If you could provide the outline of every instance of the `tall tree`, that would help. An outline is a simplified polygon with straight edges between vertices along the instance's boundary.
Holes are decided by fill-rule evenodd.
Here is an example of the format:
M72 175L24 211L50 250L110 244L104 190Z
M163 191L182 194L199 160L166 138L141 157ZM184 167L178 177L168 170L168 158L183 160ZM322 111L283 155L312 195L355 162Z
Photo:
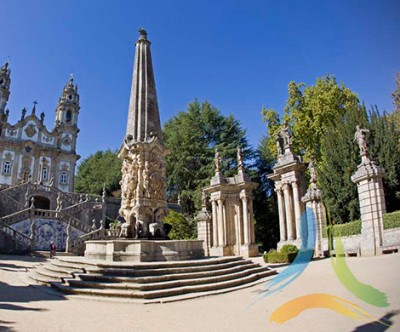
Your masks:
M121 178L121 170L122 162L117 157L116 153L109 150L105 151L98 151L81 162L78 168L77 174L75 178L75 192L97 194L101 194L104 186L109 195L111 194L118 195L120 188L119 182Z
M255 164L251 176L259 185L255 191L253 204L254 208L256 243L266 251L272 248L276 248L276 245L279 241L279 222L276 193L274 191L273 181L269 180L268 176L272 171L275 160L267 144L268 137L263 137L256 151L254 160Z
M245 132L241 127L239 121L232 116L223 116L216 108L206 101L201 103L196 100L189 104L186 112L181 112L164 124L163 131L164 141L170 152L166 160L167 180L167 190L171 200L176 200L179 195L183 211L189 215L193 215L200 206L202 188L209 184L209 180L213 175L213 161L216 147L223 158L222 167L225 174L230 175L237 166L236 155L236 149L238 145L242 146L245 160L249 160L252 155L252 151L248 144Z
M400 132L396 128L396 123L391 119L394 113L389 115L385 113L382 116L376 106L370 111L370 127L371 131L369 137L370 152L374 160L385 169L385 176L383 180L387 209L388 213L399 209L400 203Z
M283 121L287 122L293 134L293 148L294 152L303 155L307 162L312 155L317 162L321 159L321 142L327 128L335 125L336 121L341 121L346 114L348 110L358 106L359 102L356 94L346 87L343 83L338 84L334 76L327 76L317 79L315 85L311 86L307 86L303 83L290 82L288 86L288 92L289 96L284 111ZM271 150L275 152L275 134L280 128L281 124L277 113L273 110L263 109L263 119L268 122L269 138L269 145Z

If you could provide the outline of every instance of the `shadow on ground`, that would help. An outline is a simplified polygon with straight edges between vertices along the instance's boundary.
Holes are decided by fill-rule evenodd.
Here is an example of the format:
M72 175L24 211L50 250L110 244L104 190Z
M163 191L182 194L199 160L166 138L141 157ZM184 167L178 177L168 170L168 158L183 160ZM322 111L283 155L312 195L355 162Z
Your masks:
M391 318L399 314L400 314L400 310L393 310L382 316L379 320L380 322L376 321L360 326L359 326L351 332L381 332L385 331L393 326L393 322Z
M13 322L0 320L0 332L12 332L17 331L10 325L13 324L15 323Z

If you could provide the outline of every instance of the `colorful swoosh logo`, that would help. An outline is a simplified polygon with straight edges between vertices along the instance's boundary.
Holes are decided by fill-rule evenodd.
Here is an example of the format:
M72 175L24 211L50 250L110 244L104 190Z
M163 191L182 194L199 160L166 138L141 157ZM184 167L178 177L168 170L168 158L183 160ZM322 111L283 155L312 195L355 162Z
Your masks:
M331 252L331 260L332 266L338 278L343 285L345 287L354 295L361 300L369 304L379 307L385 307L389 306L387 295L370 285L364 284L359 281L354 275L351 271L346 262L344 255L344 246L342 241L338 236L335 240L335 245L336 257L333 257Z
M322 308L331 310L355 320L361 321L359 320L368 321L373 320L381 324L388 326L388 325L376 318L366 312L355 304L348 301L342 298L328 294L308 294L310 295L301 296L283 304L272 313L270 317L270 321L275 323L282 324L299 315L304 311L308 309Z

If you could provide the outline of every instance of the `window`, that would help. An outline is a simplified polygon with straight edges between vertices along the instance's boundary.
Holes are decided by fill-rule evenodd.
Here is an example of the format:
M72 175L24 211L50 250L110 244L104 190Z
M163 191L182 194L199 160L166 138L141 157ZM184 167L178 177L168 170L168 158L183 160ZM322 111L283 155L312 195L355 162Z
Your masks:
M47 167L43 167L42 172L42 180L46 180L47 178Z
M72 118L72 111L70 110L68 110L66 114L66 122L71 122Z
M3 165L3 173L6 174L11 174L11 162L9 161L5 161Z
M69 175L65 172L62 172L60 176L60 183L63 184L67 184L68 176Z

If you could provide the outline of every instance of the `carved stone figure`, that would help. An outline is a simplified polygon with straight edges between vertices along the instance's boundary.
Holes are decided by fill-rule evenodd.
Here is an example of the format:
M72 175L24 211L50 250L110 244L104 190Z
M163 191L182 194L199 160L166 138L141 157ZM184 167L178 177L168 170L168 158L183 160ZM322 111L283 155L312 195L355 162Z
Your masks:
M282 156L284 153L284 147L283 140L280 134L280 132L277 132L276 135L277 150L278 156Z
M241 147L239 146L237 146L237 156L238 168L239 172L242 171L242 173L244 169L243 158L243 152Z
M315 159L311 158L310 162L308 166L308 167L310 174L310 183L316 183L317 181L316 171L315 168L314 160Z
M284 146L286 147L290 147L291 145L291 139L290 135L289 128L287 125L286 120L283 124L282 128L280 133L282 138L284 142Z
M215 168L215 173L220 173L221 171L221 157L219 152L217 148L215 148L215 156L214 160Z
M362 129L358 124L356 127L356 131L354 137L354 141L357 141L360 151L360 155L363 156L367 155L367 146L366 142L365 133L369 132L369 130L367 129Z

